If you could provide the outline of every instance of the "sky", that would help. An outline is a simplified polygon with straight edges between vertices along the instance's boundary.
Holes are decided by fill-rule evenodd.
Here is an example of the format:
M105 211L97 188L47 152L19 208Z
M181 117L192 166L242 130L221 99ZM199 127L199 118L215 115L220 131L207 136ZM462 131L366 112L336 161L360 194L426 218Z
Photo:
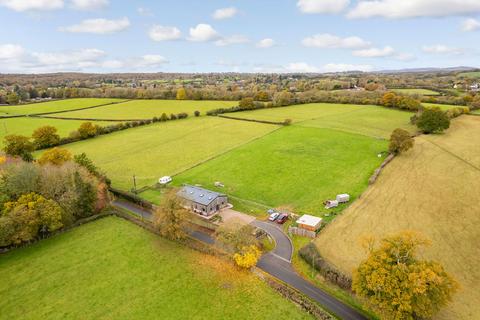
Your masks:
M427 67L480 66L480 0L201 0L150 1L116 0L0 0L0 73L95 72L103 73L120 72L335 72L353 70L368 71Z

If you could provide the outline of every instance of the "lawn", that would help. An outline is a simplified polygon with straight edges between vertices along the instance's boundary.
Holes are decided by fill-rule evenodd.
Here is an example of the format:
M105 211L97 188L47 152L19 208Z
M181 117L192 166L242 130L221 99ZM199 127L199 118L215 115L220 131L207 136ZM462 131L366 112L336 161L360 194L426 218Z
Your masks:
M394 89L390 90L399 93L411 95L420 95L431 96L440 95L440 93L432 90L416 88L411 88L407 89Z
M451 272L460 283L462 288L454 298L453 304L441 312L435 319L476 319L480 313L480 292L478 288L480 281L480 261L478 241L479 236L480 214L478 205L480 201L480 152L480 140L471 138L480 135L480 117L462 116L452 121L451 127L442 135L417 136L414 148L409 152L394 159L384 170L375 184L369 187L362 197L354 203L339 217L322 231L316 243L323 257L348 274L366 257L358 241L364 235L373 235L380 237L406 229L419 231L432 240L432 245L421 253L427 258L439 261Z
M16 134L30 136L34 130L42 126L49 125L56 127L60 136L62 137L70 135L68 134L76 129L85 121L67 120L62 120L42 118L28 117L20 117L16 118L0 119L0 148L3 144L3 140L4 136L11 134ZM95 122L94 123L102 126L111 125L115 122Z
M54 112L63 111L94 106L115 102L122 101L122 99L89 98L77 98L75 99L69 99L52 101L39 103L35 103L23 105L7 106L0 106L0 116L15 115L22 115L39 113Z
M466 72L458 74L459 77L464 77L469 78L476 79L480 78L480 71L475 71L473 72Z
M182 183L199 184L244 199L272 207L287 206L296 212L312 213L318 215L325 211L322 204L324 200L330 199L340 193L349 193L354 200L368 185L368 179L374 170L383 160L376 155L387 149L387 142L360 135L327 129L296 126L290 126L281 129L263 138L243 146L174 177L174 182L177 186ZM226 188L214 188L214 181L221 181Z
M135 175L138 187L154 184L163 175L174 175L200 163L254 139L258 138L278 128L278 126L210 117L201 117L154 124L130 129L63 146L75 154L85 152L112 180L114 186L129 191L133 186L133 175Z
M248 319L312 319L296 306L283 298L251 273L238 271L233 265L220 259L202 254L161 238L119 218L109 217L88 224L28 247L0 256L0 306L2 319Z
M163 112L167 114L185 112L192 116L196 110L200 111L201 115L205 115L206 111L214 109L234 106L239 104L235 101L197 101L159 100L136 100L116 105L84 110L74 111L51 116L80 118L103 119L113 119L117 120L130 119L150 119L154 117L160 117Z
M340 104L333 104L317 103L313 104L298 105L287 107L263 109L253 111L233 113L231 115L242 118L251 119L277 121L282 121L285 119L292 119L293 123L308 127L329 128L376 137L385 138L389 138L392 131L396 128L404 128L412 132L416 129L410 123L410 118L413 114L409 112L389 109L377 106L371 106Z

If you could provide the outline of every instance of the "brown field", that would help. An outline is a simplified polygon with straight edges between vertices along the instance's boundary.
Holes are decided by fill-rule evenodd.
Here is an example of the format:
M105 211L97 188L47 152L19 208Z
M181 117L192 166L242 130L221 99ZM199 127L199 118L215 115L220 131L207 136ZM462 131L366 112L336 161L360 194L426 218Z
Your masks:
M432 240L432 245L423 252L423 257L440 261L456 278L461 284L461 290L454 298L453 303L439 313L435 319L480 319L480 309L480 243L480 138L480 117L462 116L452 122L451 128L443 135L417 137L414 149L398 157L387 166L374 186L369 187L365 193L319 235L316 244L323 256L343 271L349 274L365 257L365 253L358 243L358 238L370 233L380 238L389 233L407 229L420 231Z

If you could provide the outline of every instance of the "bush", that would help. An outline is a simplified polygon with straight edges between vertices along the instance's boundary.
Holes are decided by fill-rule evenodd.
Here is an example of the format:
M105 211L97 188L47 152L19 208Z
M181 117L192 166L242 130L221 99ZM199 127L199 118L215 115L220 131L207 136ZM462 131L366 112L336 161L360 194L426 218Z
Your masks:
M292 121L292 119L285 119L283 122L284 125L287 126L291 125Z
M176 115L172 113L170 116L170 120L176 120L177 118L177 116Z
M40 127L35 130L32 135L34 145L35 145L36 149L41 149L50 147L58 145L60 141L60 137L57 133L57 129L55 127L46 125L48 126L46 126Z
M245 97L247 98L242 98L240 102L239 103L239 107L243 109L254 109L254 107L255 107L253 98L249 97Z
M179 119L184 119L188 117L188 114L184 112L180 113L177 115L178 120Z
M8 155L15 157L19 157L26 161L32 161L33 159L32 153L34 150L34 145L29 138L21 135L8 135L4 137L4 144L3 151Z
M261 252L256 245L249 245L251 246L243 247L241 251L242 252L236 253L232 256L234 260L237 265L238 266L242 268L249 269L255 266L257 263L261 255Z
M194 110L194 115L195 117L199 117L200 115L200 111L196 110L195 112Z
M425 109L417 119L417 126L422 132L427 134L443 132L445 130L449 128L450 124L450 120L446 114L440 108L436 107L437 108L431 108Z
M66 162L72 160L72 156L70 152L67 150L62 148L56 147L51 149L44 152L38 160L39 164L41 165L50 164L58 166L62 165Z
M78 129L78 133L79 133L81 139L85 139L89 138L94 137L96 136L98 131L98 127L96 126L91 122L83 122Z
M164 122L169 120L167 114L165 113L163 113L160 118L160 121Z
M403 129L397 128L392 132L389 145L389 152L395 154L399 154L408 150L412 148L414 144L414 140L411 136L409 132Z

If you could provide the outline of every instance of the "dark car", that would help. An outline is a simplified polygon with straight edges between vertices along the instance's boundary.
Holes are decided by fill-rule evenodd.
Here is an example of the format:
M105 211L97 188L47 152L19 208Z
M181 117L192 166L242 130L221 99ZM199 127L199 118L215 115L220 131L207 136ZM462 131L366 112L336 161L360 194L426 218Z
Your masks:
M280 224L284 224L288 219L288 214L284 213L282 213L276 220L277 223Z

